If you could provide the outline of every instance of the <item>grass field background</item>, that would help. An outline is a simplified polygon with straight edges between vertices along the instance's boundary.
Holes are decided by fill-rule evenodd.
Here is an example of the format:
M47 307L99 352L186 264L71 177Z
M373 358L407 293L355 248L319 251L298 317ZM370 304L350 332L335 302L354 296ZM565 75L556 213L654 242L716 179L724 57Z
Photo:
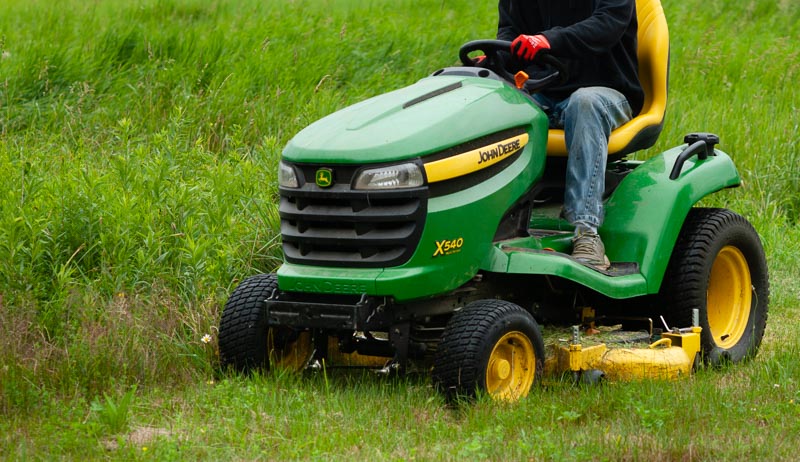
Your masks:
M467 408L449 409L424 378L385 380L368 375L219 377L216 368L216 329L222 304L238 281L253 273L275 270L281 259L277 233L275 166L283 145L305 125L348 104L412 83L440 67L455 64L458 47L468 40L495 36L496 3L459 0L252 0L28 1L0 0L0 217L0 459L134 459L623 460L793 460L800 443L800 343L796 331L800 308L800 229L800 155L798 151L800 89L800 3L784 0L663 0L671 32L670 98L665 129L658 144L639 159L681 143L684 133L715 131L740 170L744 186L703 200L705 205L729 207L751 219L763 238L770 266L772 289L770 318L760 356L740 368L704 372L679 383L630 383L585 389L551 382L514 407L483 401Z

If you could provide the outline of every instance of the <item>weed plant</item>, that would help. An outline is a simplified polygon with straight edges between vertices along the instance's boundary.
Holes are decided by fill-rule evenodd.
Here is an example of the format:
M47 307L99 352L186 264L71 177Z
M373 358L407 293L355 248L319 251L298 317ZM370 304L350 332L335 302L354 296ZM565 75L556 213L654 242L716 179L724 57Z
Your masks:
M482 400L468 408L448 409L423 378L389 381L358 375L306 378L285 374L248 377L217 375L216 329L222 304L237 282L250 274L273 270L280 264L275 167L282 146L305 125L346 105L407 85L440 67L456 63L457 48L468 40L495 36L496 3L459 0L308 0L278 1L246 0L0 1L0 226L0 459L103 458L221 459L564 460L682 460L793 459L800 442L799 342L794 331L800 296L795 280L800 271L798 168L800 5L790 1L662 0L671 26L670 98L665 129L657 146L637 157L646 158L680 143L688 131L716 131L741 172L744 186L706 198L702 205L730 207L749 218L760 232L767 251L773 291L770 319L760 355L748 365L721 371L702 371L689 380L677 383L633 383L583 390L558 381L535 391L515 407Z

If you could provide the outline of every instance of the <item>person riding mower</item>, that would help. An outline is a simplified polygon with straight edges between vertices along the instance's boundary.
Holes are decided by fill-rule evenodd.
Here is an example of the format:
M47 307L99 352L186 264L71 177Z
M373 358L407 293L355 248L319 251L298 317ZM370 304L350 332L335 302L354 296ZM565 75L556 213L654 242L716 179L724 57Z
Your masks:
M276 273L254 275L241 282L226 302L218 330L221 365L236 369L369 367L385 373L417 370L431 374L434 386L449 398L485 393L499 400L519 400L545 373L618 379L685 376L699 364L738 363L756 355L766 326L769 290L766 260L758 234L746 219L730 210L695 206L705 196L741 184L731 157L717 148L719 137L706 133L687 134L683 144L641 160L627 160L627 154L652 147L661 131L666 106L669 47L666 22L659 0L637 0L639 73L645 97L639 115L610 133L604 197L605 220L599 229L610 264L605 270L573 258L574 226L562 217L566 155L563 131L550 129L548 118L531 95L563 79L563 68L533 79L506 71L499 56L512 46L509 41L483 40L464 44L459 55L463 65L440 69L414 84L345 108L306 127L286 145L278 168L280 229L285 260ZM642 333L644 345L590 341L595 333L613 326L614 331ZM571 334L546 342L542 327L565 326ZM475 68L471 53L484 51L486 64ZM558 61L541 57L542 63L558 67Z

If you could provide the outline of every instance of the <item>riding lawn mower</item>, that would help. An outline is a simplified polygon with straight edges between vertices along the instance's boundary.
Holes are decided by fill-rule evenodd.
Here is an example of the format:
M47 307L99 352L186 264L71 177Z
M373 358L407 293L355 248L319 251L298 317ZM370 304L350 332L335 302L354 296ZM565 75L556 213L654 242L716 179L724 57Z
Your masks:
M640 78L647 96L641 114L611 134L604 200L606 219L599 230L612 266L602 271L571 258L573 227L561 217L567 151L562 130L549 129L547 117L530 95L564 77L557 61L544 59L552 71L540 79L507 72L500 56L511 44L495 40L470 41L460 49L461 66L445 67L409 86L342 109L304 128L285 146L279 166L280 228L285 261L275 274L254 275L238 284L224 307L219 332L221 363L239 370L280 367L296 370L364 366L383 373L417 371L430 373L435 388L451 398L483 392L499 400L518 400L547 375L571 374L578 380L631 380L688 376L699 364L737 363L756 355L766 326L769 290L766 260L759 236L746 219L730 210L695 206L705 196L741 184L731 157L717 148L719 137L708 133L689 133L682 144L643 160L630 160L626 155L652 147L661 132L666 107L669 47L666 21L659 0L638 0ZM470 56L479 50L487 56L480 68Z

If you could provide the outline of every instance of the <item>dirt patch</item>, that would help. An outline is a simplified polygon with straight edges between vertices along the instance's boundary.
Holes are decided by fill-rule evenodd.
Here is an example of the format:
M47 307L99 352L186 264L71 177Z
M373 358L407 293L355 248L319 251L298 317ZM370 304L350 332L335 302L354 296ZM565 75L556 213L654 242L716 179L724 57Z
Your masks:
M163 428L151 427L136 427L128 434L122 438L106 438L102 443L107 450L115 450L119 448L119 444L121 441L137 447L145 447L151 444L158 439L172 436L173 433L169 430Z

